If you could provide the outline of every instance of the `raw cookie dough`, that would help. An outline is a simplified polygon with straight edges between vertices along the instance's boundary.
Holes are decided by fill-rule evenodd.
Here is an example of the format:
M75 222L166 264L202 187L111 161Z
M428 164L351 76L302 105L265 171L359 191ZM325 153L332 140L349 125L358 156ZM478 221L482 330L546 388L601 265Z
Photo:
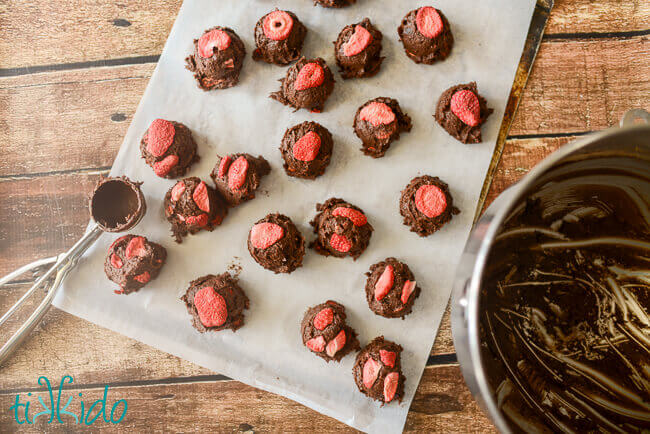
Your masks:
M228 211L225 203L215 190L197 177L190 177L179 181L167 192L164 201L165 216L172 225L171 230L176 242L181 243L183 237L189 233L194 234L203 229L211 231L222 222Z
M165 262L167 255L166 249L157 243L149 242L145 237L134 235L125 235L115 240L110 246L104 265L104 270L107 277L120 286L121 290L115 290L115 294L129 294L142 288L151 280L156 278Z
M383 157L393 141L398 140L401 132L409 132L412 127L411 119L407 114L403 113L397 101L391 98L383 97L378 97L363 104L357 111L354 120L354 129L355 133L362 141L362 152L366 155L376 158Z
M316 5L317 4L327 8L340 8L349 6L355 3L357 1L355 0L314 0L314 4Z
M459 84L448 89L441 95L437 104L435 116L436 121L452 136L463 143L478 143L482 141L481 132L481 127L493 110L487 107L486 100L477 93L477 86L475 82L464 84Z
M205 91L234 87L239 82L239 76L245 56L245 46L239 37L231 28L217 26L205 31L199 39L194 40L194 52L186 58L186 68L193 73L199 88Z
M345 79L352 78L369 77L373 76L379 72L381 64L384 58L380 56L382 48L382 33L372 25L369 19L365 18L361 22L344 27L335 42L335 53L336 61L340 71L341 76Z
M255 37L256 48L253 53L253 59L257 61L264 61L268 63L280 65L285 65L297 60L300 56L307 29L301 22L293 12L287 11L276 10L263 16L257 23L254 31Z
M403 318L411 312L415 300L420 294L421 289L417 285L413 274L407 265L391 257L370 267L370 271L366 274L368 277L365 288L368 305L371 311L378 315L390 318Z
M256 190L259 188L262 178L270 172L271 168L267 161L261 156L255 157L246 153L238 153L220 157L210 175L214 182L217 190L229 206L235 206L243 202L254 199Z
M333 91L335 81L332 73L326 63L322 58L309 59L302 57L299 61L288 69L285 78L281 79L281 90L271 93L270 97L285 105L291 106L297 110L302 108L315 112L321 112L326 101Z
M95 187L89 202L90 214L98 226L105 232L121 232L132 228L139 222L146 212L146 202L140 187L141 183L131 181L128 177L109 177L101 178Z
M276 273L290 273L302 265L305 249L305 243L304 238L290 218L281 214L276 213L267 215L253 226L248 237L248 249L254 260L264 268Z
M367 248L374 228L368 222L365 214L361 209L339 198L332 198L321 204L317 204L316 208L319 213L310 224L314 227L314 231L317 235L317 239L311 243L310 247L320 254L326 256L344 257L351 256L356 260Z
M301 332L303 344L315 354L328 362L333 360L338 362L345 356L351 352L359 349L359 342L356 336L356 332L345 323L346 315L344 306L332 300L326 302L310 308L305 313L301 325Z
M331 133L323 126L315 122L304 122L286 130L280 148L284 161L284 169L289 176L308 179L314 179L324 173L330 162L333 150L333 142Z
M191 282L189 287L181 299L186 305L188 312L192 318L192 325L201 333L208 331L217 331L228 329L235 331L244 325L244 310L249 308L249 299L239 285L237 280L228 273L224 273L216 276L211 274L203 276Z
M425 175L413 179L402 192L400 202L400 213L404 218L404 224L411 227L411 231L423 237L433 234L452 219L453 215L459 214L460 210L453 205L453 199L447 184L437 177Z
M441 11L430 6L426 6L418 9L410 11L403 19L398 29L398 35L403 44L406 55L416 63L433 64L438 61L443 60L449 55L453 45L453 36L451 32L449 22Z
M162 119L156 119L151 124L141 139L140 148L142 157L160 178L176 178L184 175L192 164L198 161L197 146L188 127L181 123Z
M381 336L376 338L358 353L353 368L354 381L360 391L371 398L385 404L396 400L400 402L404 394L404 383L406 379L401 370L401 355L402 347L396 343L386 340Z

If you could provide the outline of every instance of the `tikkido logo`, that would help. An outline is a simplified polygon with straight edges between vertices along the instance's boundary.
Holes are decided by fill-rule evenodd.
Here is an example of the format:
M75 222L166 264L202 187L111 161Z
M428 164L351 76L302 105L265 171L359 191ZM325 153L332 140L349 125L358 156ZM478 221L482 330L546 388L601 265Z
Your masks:
M14 404L8 409L14 413L15 421L19 424L34 424L39 417L48 416L47 424L56 421L61 424L73 422L79 424L92 425L101 415L104 422L108 423L117 424L123 420L126 415L128 405L126 399L121 399L114 402L108 414L107 411L107 401L109 385L105 386L102 398L95 401L86 409L86 403L81 399L79 403L80 409L78 415L68 409L75 396L69 396L63 406L61 405L64 383L73 384L73 378L68 375L64 375L60 382L56 399L54 399L54 394L49 379L44 376L38 377L38 384L47 388L44 392L49 396L49 405L41 396L37 397L40 407L38 412L30 416L30 404L32 413L38 404L30 402L31 392L27 393L27 401L22 403L20 394L16 394ZM77 396L83 397L80 391Z

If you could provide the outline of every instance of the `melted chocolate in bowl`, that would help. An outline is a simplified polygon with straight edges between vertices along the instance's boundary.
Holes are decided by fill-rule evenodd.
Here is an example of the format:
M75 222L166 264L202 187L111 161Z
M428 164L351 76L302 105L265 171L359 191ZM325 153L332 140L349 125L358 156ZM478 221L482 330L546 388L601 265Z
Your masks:
M546 176L507 217L488 257L481 293L480 326L483 365L499 407L514 431L611 432L642 432L650 429L650 165L647 160L627 158L598 158L562 165Z
M94 191L90 203L90 210L92 217L95 221L104 231L111 232L118 232L130 229L137 224L144 214L146 210L146 205L143 194L140 189L140 183L135 183L125 177L118 178L105 178L100 181Z

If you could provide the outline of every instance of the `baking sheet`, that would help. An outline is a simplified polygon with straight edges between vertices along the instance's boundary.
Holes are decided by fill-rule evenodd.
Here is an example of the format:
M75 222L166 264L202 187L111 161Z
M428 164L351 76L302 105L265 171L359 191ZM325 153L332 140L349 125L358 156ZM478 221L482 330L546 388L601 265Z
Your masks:
M149 212L133 231L167 247L169 260L156 280L134 295L113 295L114 284L105 278L102 265L109 245L118 235L104 234L71 274L54 304L63 310L247 384L288 397L360 430L376 432L401 431L450 294L454 271L469 230L536 1L504 0L481 2L451 0L434 2L451 23L455 44L450 58L436 66L417 65L406 57L395 31L405 13L422 5L420 1L359 0L355 6L338 10L313 7L308 0L265 1L261 0L185 0L110 173L142 181ZM256 199L235 208L217 230L187 237L180 246L173 242L161 208L164 194L175 182L157 178L140 157L139 140L151 121L158 117L184 122L193 132L202 159L186 176L198 176L207 181L218 154L245 152L264 155L273 168ZM313 237L309 223L315 213L315 204L335 195L362 207L375 229L368 250L357 260L321 257L308 249L303 267L289 275L276 275L255 264L246 248L246 237L253 223L270 212L281 212L291 217L309 242ZM404 401L381 407L357 391L351 373L354 355L329 365L302 346L298 325L306 308L330 299L346 305L349 323L358 333L362 346L380 334L403 345L402 364L406 379ZM295 12L309 29L303 52L307 57L323 57L335 74L336 86L322 113L295 112L266 97L278 88L287 68L251 61L250 54L254 48L253 29L257 19L277 6ZM179 300L190 280L208 273L219 274L233 265L241 266L241 284L252 302L243 329L201 334L192 328L184 304ZM199 91L190 72L184 69L184 58L192 51L192 40L214 25L230 26L241 36L248 50L239 85L227 90ZM438 233L422 239L401 224L398 206L400 191L413 177L423 174L438 176L449 183L456 205L463 211ZM364 294L365 275L371 264L392 255L408 263L424 291L405 320L378 317L368 309ZM485 143L466 146L449 137L431 118L438 96L453 84L477 80L479 91L495 111L483 128ZM285 129L306 120L318 121L332 132L335 143L333 159L325 175L314 181L290 178L283 172L279 144ZM413 119L413 130L394 143L385 157L377 160L364 156L351 126L357 107L376 96L393 96ZM367 15L384 34L384 64L376 78L343 81L336 72L332 42L345 25L359 21Z

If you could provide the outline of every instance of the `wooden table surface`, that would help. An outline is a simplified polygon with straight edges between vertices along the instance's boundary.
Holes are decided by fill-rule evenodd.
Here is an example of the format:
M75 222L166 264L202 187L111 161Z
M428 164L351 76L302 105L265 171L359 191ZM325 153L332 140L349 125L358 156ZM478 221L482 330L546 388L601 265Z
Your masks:
M87 222L86 199L98 177L108 172L151 74L182 0L0 0L0 276L36 258L54 255L71 246L83 232ZM57 384L65 374L75 377L65 394L76 396L71 408L100 398L107 383L110 387L109 400L128 399L128 415L118 426L97 422L92 429L191 431L351 431L347 426L287 399L242 384L55 309L50 310L42 324L0 371L0 432L18 429L9 410L16 394L42 396L36 380L42 374ZM650 2L642 0L556 0L541 47L514 121L488 199L519 179L545 155L578 136L616 124L627 108L650 108ZM448 315L444 318L405 427L407 431L481 432L494 430L465 387L454 352ZM4 312L25 290L31 280L27 278L0 294L0 311ZM79 425L44 424L46 417L29 429L75 430Z

